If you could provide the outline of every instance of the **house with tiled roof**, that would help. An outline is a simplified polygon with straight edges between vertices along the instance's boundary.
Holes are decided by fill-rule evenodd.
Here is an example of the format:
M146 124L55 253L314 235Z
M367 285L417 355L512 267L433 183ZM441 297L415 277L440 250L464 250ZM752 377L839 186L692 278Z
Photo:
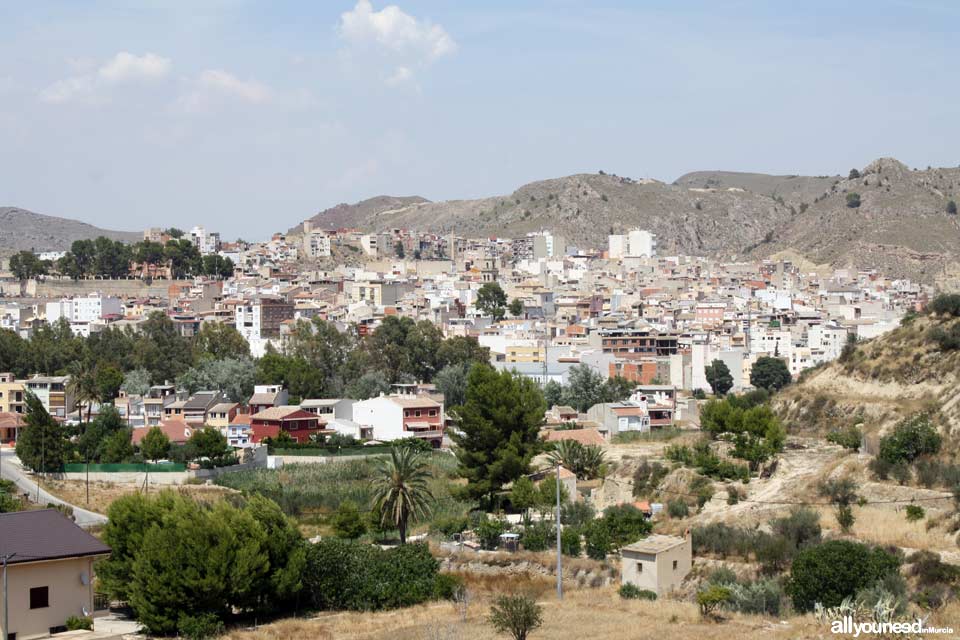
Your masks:
M162 421L159 425L139 427L132 429L132 442L137 447L149 431L149 430L155 427L160 429L167 437L171 444L181 445L186 443L198 427L187 423L181 419L169 419Z
M359 424L362 437L382 441L388 441L412 437L420 438L430 442L433 447L440 447L444 431L444 417L443 404L425 394L419 394L408 391L401 387L398 393L380 396L357 402L353 406L353 422Z
M275 439L284 431L297 442L304 443L320 435L326 435L325 427L326 421L315 414L305 411L298 406L271 407L250 415L251 442L258 443L268 437Z

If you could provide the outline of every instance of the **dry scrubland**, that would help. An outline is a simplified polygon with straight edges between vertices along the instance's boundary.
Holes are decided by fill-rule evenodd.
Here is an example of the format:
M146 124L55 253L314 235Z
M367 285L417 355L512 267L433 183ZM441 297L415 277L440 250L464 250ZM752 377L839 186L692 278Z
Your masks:
M310 619L287 619L253 630L232 632L225 637L231 640L279 640L291 638L378 640L482 640L507 637L496 635L486 621L492 594L507 591L534 592L544 609L544 626L531 635L536 640L651 638L675 637L714 640L750 640L830 637L829 627L820 624L811 616L777 619L726 613L722 622L703 621L695 604L663 600L652 602L622 600L613 588L575 590L567 593L562 603L557 601L552 581L547 579L507 578L480 579L467 575L467 583L476 594L469 606L465 621L452 603L434 603L391 612L323 614ZM960 627L960 604L952 603L929 619L930 625Z
M86 483L82 480L48 480L41 483L43 488L67 502L104 515L114 501L124 496L143 491L142 485L96 481L90 481L90 500L88 506L86 498ZM219 486L195 485L161 486L150 486L150 491L173 490L201 501L214 502L238 491Z

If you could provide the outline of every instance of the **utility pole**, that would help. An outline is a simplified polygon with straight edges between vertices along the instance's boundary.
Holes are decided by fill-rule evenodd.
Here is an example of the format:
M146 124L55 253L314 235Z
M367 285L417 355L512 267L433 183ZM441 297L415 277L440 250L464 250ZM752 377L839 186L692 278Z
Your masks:
M558 599L562 600L563 596L562 575L561 531L560 527L561 525L560 478L560 462L558 461L556 467L556 539L557 561L557 589Z

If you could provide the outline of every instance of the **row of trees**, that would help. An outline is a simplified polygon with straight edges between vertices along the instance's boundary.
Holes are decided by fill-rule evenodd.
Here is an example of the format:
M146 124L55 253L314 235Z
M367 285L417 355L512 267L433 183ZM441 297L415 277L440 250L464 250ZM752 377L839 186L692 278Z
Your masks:
M627 399L637 385L620 376L606 378L587 365L575 365L568 371L568 383L563 385L553 380L547 382L543 390L544 397L548 407L567 404L579 412L585 412L596 403L617 402Z
M87 239L74 241L63 257L56 261L42 261L29 251L22 251L11 257L10 268L14 276L22 280L44 275L54 274L75 279L90 277L121 278L130 275L131 262L143 265L169 266L176 278L204 275L212 277L227 278L234 274L233 260L217 255L202 256L191 240L184 238L172 238L163 244L146 240L131 245L101 236L92 240Z

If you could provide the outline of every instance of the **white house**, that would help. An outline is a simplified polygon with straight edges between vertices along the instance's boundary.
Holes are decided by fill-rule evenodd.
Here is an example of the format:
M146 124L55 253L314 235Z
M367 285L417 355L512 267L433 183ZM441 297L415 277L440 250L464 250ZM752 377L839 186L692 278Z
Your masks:
M443 436L444 422L442 404L425 395L416 395L412 393L397 393L389 395L384 395L357 402L353 405L353 421L359 425L362 437L383 441L387 441L411 437L417 437L430 441L435 447L439 447Z

